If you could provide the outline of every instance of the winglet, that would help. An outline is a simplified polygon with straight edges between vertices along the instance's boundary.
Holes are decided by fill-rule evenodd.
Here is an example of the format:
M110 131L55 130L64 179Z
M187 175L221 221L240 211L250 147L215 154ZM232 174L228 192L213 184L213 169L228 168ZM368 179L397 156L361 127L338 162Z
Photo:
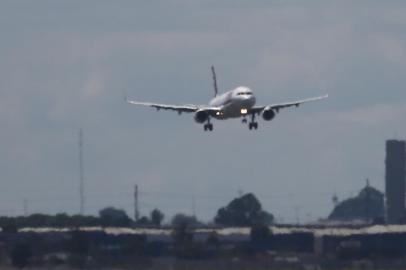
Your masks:
M215 70L213 65L211 66L212 76L213 81L214 93L215 98L218 94L218 90L216 76Z

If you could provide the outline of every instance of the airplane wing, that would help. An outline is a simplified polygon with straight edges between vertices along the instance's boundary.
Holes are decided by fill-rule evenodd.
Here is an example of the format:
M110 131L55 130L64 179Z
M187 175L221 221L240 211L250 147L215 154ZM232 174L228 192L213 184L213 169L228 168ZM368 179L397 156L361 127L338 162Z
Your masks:
M321 100L327 98L328 96L329 95L326 95L317 97L290 102L273 104L265 106L255 106L249 111L253 114L256 113L260 113L264 110L267 109L272 109L276 111L277 113L281 109L295 106L297 107L302 104L304 103Z
M205 111L207 111L211 113L215 113L222 110L220 108L201 105L188 104L184 105L178 105L164 104L147 102L143 102L131 100L128 100L126 97L126 102L130 104L137 105L145 106L155 108L158 110L162 109L165 110L171 110L176 111L180 113L184 112L189 113L195 112L200 110Z

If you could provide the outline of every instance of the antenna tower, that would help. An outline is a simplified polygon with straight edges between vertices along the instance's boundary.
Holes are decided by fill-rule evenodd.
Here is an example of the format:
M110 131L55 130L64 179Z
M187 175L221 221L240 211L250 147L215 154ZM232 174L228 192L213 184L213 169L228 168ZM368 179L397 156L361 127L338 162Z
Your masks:
M79 135L79 165L80 183L79 187L80 203L80 214L83 215L84 213L85 196L84 195L84 174L83 155L83 132L82 128L80 128Z

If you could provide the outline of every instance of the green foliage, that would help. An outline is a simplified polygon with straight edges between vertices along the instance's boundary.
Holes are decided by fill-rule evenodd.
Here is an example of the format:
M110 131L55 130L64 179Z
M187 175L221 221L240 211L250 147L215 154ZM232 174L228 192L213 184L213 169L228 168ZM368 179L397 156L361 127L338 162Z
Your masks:
M372 221L384 217L384 197L383 193L369 186L368 186L361 190L357 197L348 199L342 202L336 206L332 212L329 217L330 220L351 220L358 219Z
M172 218L171 225L176 228L177 227L184 226L189 227L201 225L202 223L197 220L196 217L187 215L180 213L178 214L177 214Z
M267 225L272 224L274 218L272 214L262 210L262 206L258 200L253 194L249 193L233 200L225 207L219 209L216 216L214 220L216 224L227 226L237 226L246 227L251 226L255 224L263 224Z
M156 226L161 226L161 224L164 218L164 214L158 209L155 209L151 211L150 218L152 224Z
M150 225L151 222L148 217L144 216L143 216L136 222L138 226L139 225Z
M109 226L124 227L129 226L132 222L124 210L113 208L115 207L108 207L99 211L99 216L101 225L104 226Z
M100 224L98 217L76 215L70 216L66 214L62 213L55 215L37 214L33 214L28 216L10 217L0 217L0 226L6 229L26 227L67 227L90 226L99 226Z
M151 222L148 217L144 216L143 216L138 220L137 221L137 225L141 225L145 226L146 225L150 225L151 223Z

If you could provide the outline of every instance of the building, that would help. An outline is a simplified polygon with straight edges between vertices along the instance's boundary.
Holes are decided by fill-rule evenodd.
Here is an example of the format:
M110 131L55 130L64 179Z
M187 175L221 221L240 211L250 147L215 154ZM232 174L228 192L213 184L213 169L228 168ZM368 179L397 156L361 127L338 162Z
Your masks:
M390 140L386 141L386 178L385 182L386 198L386 212L387 222L390 224L400 223L404 221L405 213L405 197L406 165L406 141Z

